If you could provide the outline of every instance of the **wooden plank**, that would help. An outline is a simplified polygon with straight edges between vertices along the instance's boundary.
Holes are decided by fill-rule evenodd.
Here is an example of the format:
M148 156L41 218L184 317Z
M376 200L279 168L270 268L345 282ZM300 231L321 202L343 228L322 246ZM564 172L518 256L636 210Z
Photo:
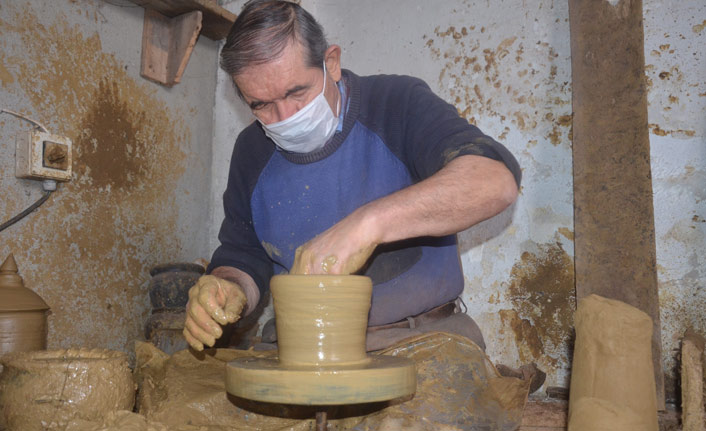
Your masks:
M575 226L575 266L577 299L593 294L623 301L647 313L653 320L653 354L658 406L662 411L665 407L663 371L661 363L661 338L656 268L656 257L646 93L644 70L642 0L599 1L569 0L573 101L573 146Z
M144 17L141 62L141 75L146 78L168 86L172 86L180 81L196 42L201 28L202 13L198 10L173 18L167 17L153 10L146 9Z
M226 9L218 5L216 0L130 0L134 3L147 9L151 9L157 11L166 16L173 17L197 10L202 12L203 16L203 27L202 31L203 35L213 40L220 40L226 38L230 29L234 22L237 16Z
M191 54L196 44L200 32L202 28L202 12L195 11L173 18L174 24L171 36L170 55L168 69L170 82L176 83L180 82L181 77L185 69Z

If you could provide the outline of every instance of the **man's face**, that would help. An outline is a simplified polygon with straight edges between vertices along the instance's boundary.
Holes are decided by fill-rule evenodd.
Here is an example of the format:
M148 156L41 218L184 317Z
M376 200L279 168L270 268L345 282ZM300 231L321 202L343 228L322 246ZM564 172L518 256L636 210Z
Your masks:
M264 64L247 67L239 74L234 76L234 80L245 100L256 117L263 123L267 125L287 119L314 99L322 90L324 83L324 75L321 68L306 66L304 49L297 41L288 45L277 59ZM327 50L325 56L327 67L325 96L333 112L337 116L336 107L340 96L335 83L340 79L340 48L334 45Z

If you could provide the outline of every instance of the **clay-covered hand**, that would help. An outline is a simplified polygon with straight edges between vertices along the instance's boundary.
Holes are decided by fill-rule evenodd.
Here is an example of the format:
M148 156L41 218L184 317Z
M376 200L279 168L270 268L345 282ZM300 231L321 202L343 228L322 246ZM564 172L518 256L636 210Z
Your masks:
M213 346L217 338L221 336L223 332L220 326L235 322L239 319L246 302L246 296L236 283L211 275L203 275L189 291L189 300L186 307L187 315L183 335L190 346L199 351L203 350L204 345Z
M354 212L324 232L297 248L293 265L290 271L291 274L351 274L361 269L365 264L379 243L374 231L365 217L364 212L359 210Z

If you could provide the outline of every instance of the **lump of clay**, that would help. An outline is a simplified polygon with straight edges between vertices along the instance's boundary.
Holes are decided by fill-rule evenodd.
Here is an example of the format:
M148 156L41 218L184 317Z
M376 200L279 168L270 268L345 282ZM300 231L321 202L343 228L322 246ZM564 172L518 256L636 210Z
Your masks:
M99 349L69 349L64 350L21 352L8 354L1 358L5 369L0 377L0 407L1 415L0 429L31 431L43 431L47 429L65 429L69 422L78 419L89 421L101 420L110 412L121 410L132 410L134 404L135 386L125 353Z
M627 304L595 295L590 295L580 301L575 317L576 337L571 380L568 431L597 431L601 430L622 431L658 431L656 392L651 351L652 321L647 314ZM606 422L604 418L613 418Z

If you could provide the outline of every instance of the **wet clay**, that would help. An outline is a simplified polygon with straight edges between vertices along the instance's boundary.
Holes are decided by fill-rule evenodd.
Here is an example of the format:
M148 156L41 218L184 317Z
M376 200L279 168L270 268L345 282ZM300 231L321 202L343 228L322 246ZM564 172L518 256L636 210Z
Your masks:
M416 366L418 383L414 396L387 402L327 407L330 430L378 431L382 429L431 431L446 430L476 430L499 431L519 428L529 386L527 382L514 378L500 376L482 350L465 337L440 333L430 333L402 341L378 354L412 360ZM314 427L314 414L321 406L310 407L287 404L262 403L227 395L222 369L235 360L250 358L274 359L277 351L210 349L197 353L186 350L168 356L148 343L138 343L136 372L140 386L139 412L149 420L165 424L171 430L182 430L185 424L190 424L189 430L214 431L311 431Z
M615 431L658 431L656 390L653 370L651 338L652 334L652 322L649 316L636 308L619 301L604 298L597 295L590 295L580 301L575 316L576 338L572 368L568 431L588 431L609 429ZM604 428L595 418L612 418L608 428Z
M405 359L382 356L367 357L365 339L372 292L372 280L363 276L315 275L278 275L271 279L271 290L275 309L279 359L254 358L234 361L227 366L226 386L230 394L247 399L270 402L309 405L329 404L334 405L367 402L382 401L413 394L416 386L416 374L413 362Z
M278 338L279 360L283 365L325 366L366 362L365 336L367 327L367 318L371 303L372 285L370 278L362 276L344 276L324 275L320 276L288 275L273 276L271 284Z
M390 356L373 356L361 365L339 365L315 368L309 367L283 365L276 359L253 358L240 360L227 366L226 387L229 393L245 399L287 404L306 405L338 405L384 401L412 394L416 387L416 372L414 362Z
M307 250L308 243L296 248L294 261L289 274L296 275L305 275L319 273L317 263L309 261L313 257ZM347 260L342 263L342 268L338 272L342 275L348 275L359 271L366 263L375 249L377 245L372 245L364 249L358 251ZM330 273L333 268L339 260L338 256L334 255L328 255L320 264L321 273L326 274ZM314 272L310 271L309 263L314 267Z
M131 410L134 404L135 387L125 353L99 349L70 349L65 350L22 352L7 354L1 360L4 370L0 378L0 404L2 415L0 430L4 426L11 430L40 431L53 428L64 429L71 420L102 420L108 412L120 410Z
M61 431L175 431L177 428L170 428L157 422L147 420L145 417L130 411L118 411L116 412L109 412L107 416L99 421L89 421L78 419L72 421ZM195 429L185 427L185 429Z

